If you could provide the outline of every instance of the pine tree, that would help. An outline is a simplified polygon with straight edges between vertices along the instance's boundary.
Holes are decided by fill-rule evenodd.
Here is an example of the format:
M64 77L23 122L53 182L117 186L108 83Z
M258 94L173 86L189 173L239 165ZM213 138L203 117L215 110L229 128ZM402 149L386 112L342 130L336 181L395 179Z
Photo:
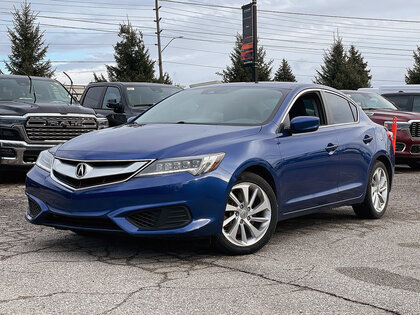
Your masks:
M12 54L8 56L10 61L4 65L11 74L18 75L28 75L46 77L52 77L56 71L51 66L50 60L44 61L48 50L48 45L45 45L43 38L44 32L40 31L39 24L35 24L37 16L31 9L30 4L25 1L25 3L21 5L21 10L16 9L16 7L12 13L14 18L13 25L14 30L8 29L8 34L12 44L11 47Z
M232 63L232 66L227 66L225 70L220 73L218 72L217 74L222 76L225 83L230 82L252 82L252 67L245 67L242 65L241 58L242 36L238 34L236 37L236 41L235 46L233 50L230 55L230 59ZM258 48L257 60L258 70L258 81L269 81L271 76L272 66L273 60L266 61L266 52L262 46Z
M97 75L94 71L93 76L94 83L95 82L107 82L107 81L103 74L102 73L99 75Z
M288 62L283 57L282 62L274 77L274 81L291 82L296 82L296 79Z
M150 59L149 52L145 46L143 40L143 35L141 31L137 32L128 21L128 24L120 24L120 30L118 36L122 39L114 47L114 57L116 62L116 66L112 66L106 65L108 76L110 81L133 82L152 82L156 80L154 76L155 74L154 67L155 61Z
M405 77L405 82L408 84L420 84L420 46L418 46L416 51L413 52L414 63L414 67L411 69L407 69L407 73Z
M169 76L169 75L166 71L163 75L162 79L161 80L158 78L154 80L157 83L167 84L172 85L173 83Z
M354 45L351 45L348 54L347 63L349 74L349 80L347 84L346 89L356 90L360 88L366 88L371 87L370 81L372 77L371 77L369 68L367 69L368 64L364 60L360 52L356 49Z
M339 39L335 39L331 47L328 51L324 53L324 65L321 65L321 71L316 70L317 74L315 77L314 83L326 85L338 89L345 89L348 87L349 77L349 71L347 61L347 56L346 52L342 43L342 38L337 38Z

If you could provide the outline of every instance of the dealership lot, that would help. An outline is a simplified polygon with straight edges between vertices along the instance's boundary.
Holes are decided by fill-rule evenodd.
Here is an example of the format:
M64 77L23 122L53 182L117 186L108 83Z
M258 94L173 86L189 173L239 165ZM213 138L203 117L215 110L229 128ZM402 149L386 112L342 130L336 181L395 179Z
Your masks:
M24 191L24 176L10 173L1 173L0 196L0 314L69 313L193 313L207 311L218 313L318 313L418 314L420 310L420 211L419 203L420 173L404 167L398 167L387 213L381 220L358 220L350 207L328 210L320 213L279 223L275 235L268 245L254 255L231 257L222 255L210 249L206 241L163 241L110 237L82 237L70 232L27 224L23 217L26 206Z

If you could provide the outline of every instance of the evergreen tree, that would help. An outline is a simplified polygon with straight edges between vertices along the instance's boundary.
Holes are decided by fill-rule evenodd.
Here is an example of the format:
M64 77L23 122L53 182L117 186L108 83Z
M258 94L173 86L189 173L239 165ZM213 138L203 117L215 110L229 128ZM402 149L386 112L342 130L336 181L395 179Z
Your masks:
M369 68L367 69L368 64L364 60L360 52L356 49L354 45L351 45L348 54L347 63L349 74L349 80L347 84L346 89L356 90L360 88L366 88L371 87L370 81L372 77L371 77Z
M107 81L103 74L102 73L99 75L97 75L94 71L93 76L94 83L95 82L107 82Z
M154 67L155 61L150 59L149 52L145 46L143 40L143 35L141 31L138 32L129 24L120 24L120 30L118 36L122 39L114 47L114 57L116 62L116 66L112 66L106 65L108 76L110 81L133 82L151 82L155 81L154 75L155 75Z
M291 82L296 82L296 79L288 62L283 57L282 62L274 77L274 81Z
M8 34L11 41L11 48L12 54L8 56L10 61L4 65L11 74L18 75L28 75L46 77L52 77L56 71L51 67L51 63L49 60L43 61L46 56L48 49L48 45L45 45L43 38L44 33L40 31L39 24L35 24L37 16L31 9L30 4L25 1L25 3L21 5L21 10L16 9L12 12L14 20L13 23L14 30L8 29Z
M225 83L230 82L252 82L252 67L243 67L241 60L241 49L243 41L242 36L238 34L236 37L236 41L235 46L233 50L230 55L230 59L232 63L232 66L227 66L225 70L220 73L218 72L217 74L222 76ZM266 61L266 52L262 46L258 48L257 60L258 70L258 81L269 81L271 76L272 66L273 60Z
M337 38L333 43L331 47L328 51L324 53L324 65L321 65L321 71L316 70L317 74L315 77L314 83L326 85L338 89L344 89L348 88L349 78L349 70L347 60L347 55L342 42L341 38Z
M407 73L405 77L405 82L408 84L420 84L420 47L418 46L416 51L413 52L414 63L414 67L411 69L407 69Z
M158 78L154 80L157 83L167 84L172 85L173 83L169 76L169 75L166 71L163 75L162 80L161 80Z

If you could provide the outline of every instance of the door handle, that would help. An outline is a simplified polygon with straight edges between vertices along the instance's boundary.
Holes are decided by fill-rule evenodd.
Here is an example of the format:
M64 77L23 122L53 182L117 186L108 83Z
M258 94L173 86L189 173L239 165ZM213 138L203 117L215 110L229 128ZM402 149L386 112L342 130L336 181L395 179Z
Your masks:
M365 135L363 141L365 144L366 144L370 143L373 139L373 137L368 135Z
M338 146L338 145L331 143L329 143L325 149L328 153L329 154L331 155L337 150Z

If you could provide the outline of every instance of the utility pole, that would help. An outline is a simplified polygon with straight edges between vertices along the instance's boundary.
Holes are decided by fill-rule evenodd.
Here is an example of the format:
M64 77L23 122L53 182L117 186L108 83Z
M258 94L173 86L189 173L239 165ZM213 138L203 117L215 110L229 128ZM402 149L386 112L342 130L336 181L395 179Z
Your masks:
M159 75L159 80L161 81L163 78L162 57L161 44L161 36L160 36L162 31L160 28L160 22L159 11L160 7L158 1L159 0L155 0L155 8L154 8L156 15L156 21L155 19L156 25L156 30L158 51L158 55Z
M258 56L257 37L257 0L252 0L252 4L253 8L252 12L253 16L252 20L253 22L253 53L254 55L252 67L252 78L255 83L259 82L258 81L258 65L257 60Z

